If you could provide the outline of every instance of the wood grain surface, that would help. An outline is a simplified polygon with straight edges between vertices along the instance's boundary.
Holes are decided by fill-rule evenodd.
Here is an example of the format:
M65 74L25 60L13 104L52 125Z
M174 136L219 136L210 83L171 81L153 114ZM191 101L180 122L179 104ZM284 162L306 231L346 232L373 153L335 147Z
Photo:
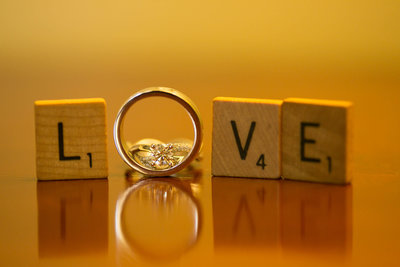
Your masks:
M38 180L80 179L89 178L104 178L108 176L106 124L105 100L100 98L94 98L92 99L52 100L35 102L36 154L36 172Z
M318 182L342 184L351 182L352 172L351 159L352 151L352 102L290 98L284 100L282 111L282 176L289 179Z
M235 98L219 97L214 99L213 104L212 165L212 175L217 176L247 177L262 178L280 178L281 174L281 109L282 101L278 100Z

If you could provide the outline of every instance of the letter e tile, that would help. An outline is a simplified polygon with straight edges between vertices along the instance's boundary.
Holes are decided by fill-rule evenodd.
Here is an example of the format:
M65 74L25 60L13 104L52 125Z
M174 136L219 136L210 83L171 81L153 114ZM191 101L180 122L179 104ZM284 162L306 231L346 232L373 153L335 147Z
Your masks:
M282 111L282 177L297 180L341 184L349 183L351 179L351 154L352 132L352 102L290 98L284 100Z

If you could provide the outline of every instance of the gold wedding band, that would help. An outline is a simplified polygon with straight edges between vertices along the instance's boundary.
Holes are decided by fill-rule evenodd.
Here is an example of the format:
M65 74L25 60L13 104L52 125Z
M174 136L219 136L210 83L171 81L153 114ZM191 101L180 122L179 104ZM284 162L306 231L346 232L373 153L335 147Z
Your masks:
M152 87L141 90L130 97L123 105L119 111L114 124L114 139L117 150L124 161L133 169L146 175L153 176L169 176L181 170L189 165L197 156L202 146L202 140L203 136L202 129L202 124L197 107L186 95L172 88L160 87ZM168 98L177 102L185 108L191 119L194 129L194 136L193 145L189 148L187 144L176 144L172 143L168 144L138 144L130 148L122 135L123 130L124 118L126 114L133 104L143 99L155 96L159 96ZM148 155L138 155L138 153L148 153Z

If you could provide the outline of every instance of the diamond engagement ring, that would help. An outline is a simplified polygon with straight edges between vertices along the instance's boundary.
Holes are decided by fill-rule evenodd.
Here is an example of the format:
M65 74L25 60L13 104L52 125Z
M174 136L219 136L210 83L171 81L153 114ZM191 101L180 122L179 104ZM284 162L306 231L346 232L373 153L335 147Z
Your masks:
M129 98L123 105L119 111L114 124L114 139L117 150L124 161L133 169L143 174L151 176L169 176L181 170L189 165L198 155L202 145L202 124L197 107L194 104L186 95L172 88L160 87L151 87L140 91ZM181 142L170 142L165 144L158 140L152 139L144 139L131 146L125 140L122 133L123 129L124 118L127 112L131 107L135 103L142 99L155 96L164 97L174 100L184 107L190 116L194 129L194 138L193 142L189 141Z
M143 144L140 140L138 143L130 148L129 151L134 159L138 162L150 169L157 170L164 170L172 167L177 165L182 162L187 155L190 151L192 146L188 143L170 143L164 144L160 142L153 143L147 144Z

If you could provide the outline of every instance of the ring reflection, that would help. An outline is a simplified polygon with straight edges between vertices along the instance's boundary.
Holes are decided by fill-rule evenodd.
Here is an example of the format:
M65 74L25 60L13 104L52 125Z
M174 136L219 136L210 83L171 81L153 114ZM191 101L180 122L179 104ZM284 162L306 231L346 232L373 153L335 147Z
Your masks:
M117 202L115 222L116 222L117 245L119 249L135 257L138 256L150 260L171 260L177 258L191 248L196 242L198 237L200 216L198 205L190 190L190 187L185 187L182 181L175 179L163 179L158 178L141 180L128 188L120 197Z

